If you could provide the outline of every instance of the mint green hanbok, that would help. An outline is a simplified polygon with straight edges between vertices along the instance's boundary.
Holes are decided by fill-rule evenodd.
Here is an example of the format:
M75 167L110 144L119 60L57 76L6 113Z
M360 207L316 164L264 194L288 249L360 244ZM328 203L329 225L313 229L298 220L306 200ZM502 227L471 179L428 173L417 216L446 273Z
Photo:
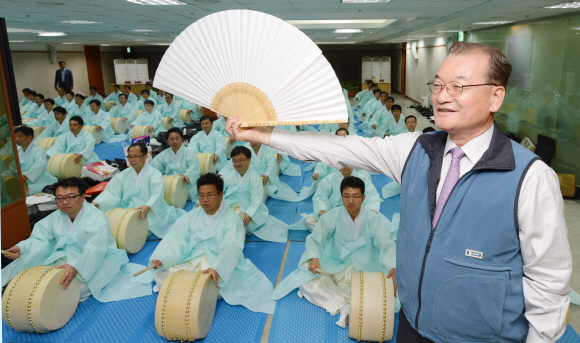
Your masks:
M62 106L66 100L66 94L62 96L58 96L54 98L55 104L55 106Z
M146 164L138 175L133 167L128 168L116 175L110 180L105 189L94 201L98 203L100 209L104 212L117 208L126 208L124 209L137 208L146 205L151 208L147 215L149 230L158 237L162 238L179 217L183 216L187 212L169 205L164 199L164 182L161 173L156 169Z
M104 109L104 102L105 102L102 96L97 93L95 96L89 95L89 96L85 98L84 103L85 105L90 106L90 101L95 100L99 100L101 104L101 108Z
M52 111L49 113L45 110L38 114L38 116L34 119L32 120L27 123L26 124L27 127L47 127L51 124L55 122L57 122Z
M273 285L264 274L249 260L243 257L243 252L245 237L243 223L239 216L222 201L219 210L209 217L201 207L196 208L179 219L161 241L149 259L162 261L162 267L156 271L155 279L159 288L168 274L177 270L200 271L210 268L214 269L219 275L218 281L219 293L229 305L241 305L252 311L273 314L276 303L272 300Z
M26 107L26 113L21 116L22 119L29 118L37 118L39 114L43 113L41 112L46 112L44 105L44 103L39 106L34 102L22 109L23 112Z
M179 115L180 107L175 101L172 101L171 104L167 104L167 102L162 103L157 109L162 115L162 117L170 117L173 119L172 122L173 127L177 127L181 128L185 125L183 121Z
M201 118L201 114L199 111L198 104L193 103L187 100L184 99L180 101L180 108L184 110L191 110L191 116L192 120L198 120Z
M163 127L162 123L162 119L161 115L157 110L153 109L154 110L150 113L145 110L136 118L132 125L137 126L153 126L153 134L156 136L162 132L168 131ZM129 133L128 136L131 137L131 133Z
M62 124L55 120L44 129L32 143L36 144L42 139L46 137L57 137L65 134L70 133L69 124L69 119L65 117Z
M227 205L231 208L238 208L252 218L246 229L248 234L253 234L262 239L267 241L280 242L286 242L288 237L287 224L274 217L269 215L269 211L263 200L263 183L258 173L250 166L243 177L235 170L221 175L224 182L224 199Z
M19 102L19 106L23 107L24 106L25 106L31 102L31 100L30 100L26 97L25 97Z
M21 256L2 270L2 286L6 285L16 274L23 270L39 265L47 266L69 264L77 270L77 277L83 286L87 285L94 298L101 302L117 301L151 295L151 284L138 282L131 275L143 267L130 262L125 251L118 249L115 241L110 234L110 223L108 217L89 203L84 202L82 209L72 223L67 214L58 210L48 216L37 223L29 238L17 244L21 251Z
M188 149L192 149L196 153L212 153L218 155L217 170L221 171L222 168L225 167L228 162L225 153L225 149L226 145L224 136L220 133L212 129L208 135L203 131L199 132L192 137L188 145Z
M133 123L133 122L136 118L136 114L135 110L134 105L128 102L127 102L124 107L119 101L116 106L112 107L108 112L111 118L115 118L126 117L127 119L127 123Z
M195 152L182 145L175 154L171 146L160 153L151 161L150 166L156 169L163 175L183 175L187 176L190 182L187 186L189 195L188 198L195 201L197 197L197 188L196 183L200 175L200 170L199 161Z
M69 153L82 154L83 156L81 162L85 165L100 161L100 160L94 151L95 145L95 140L91 133L84 130L80 130L79 134L75 137L73 133L70 131L57 137L53 146L45 152L50 158L59 153Z
M88 113L92 113L92 111L89 106L83 103L80 107L75 103L74 102L72 106L68 106L67 111L68 111L67 116L67 118L70 118L74 116L79 116L83 118L84 121L84 116L88 114ZM87 124L85 123L85 125L89 125Z
M116 91L118 92L113 92L111 93L103 100L102 105L104 105L104 102L113 101L118 102L118 97L120 94L124 94L120 91Z
M86 111L83 117L85 127L86 126L90 125L94 126L98 125L101 127L102 137L102 141L107 142L118 142L126 140L126 135L122 134L118 135L117 136L111 126L111 117L108 112L101 109L100 108L97 114L91 111Z
M34 144L30 144L25 152L22 147L18 146L18 155L22 174L27 177L27 182L29 190L29 195L31 196L41 192L44 187L54 184L58 181L55 177L50 174L47 168L48 163L45 150L39 147Z
M154 98L150 96L148 99L141 97L140 98L134 106L134 109L137 110L145 110L144 103L145 100L149 100L153 101L155 109L157 106L157 102Z
M392 115L386 119L378 130L378 137L382 137L388 132L392 136L409 132L405 124L405 118L402 113L397 123Z

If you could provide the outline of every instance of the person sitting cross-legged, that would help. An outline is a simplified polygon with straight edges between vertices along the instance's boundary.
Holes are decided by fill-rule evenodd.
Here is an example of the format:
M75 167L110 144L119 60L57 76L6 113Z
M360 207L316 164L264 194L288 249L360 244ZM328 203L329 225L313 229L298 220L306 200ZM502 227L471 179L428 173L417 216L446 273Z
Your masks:
M159 133L168 131L162 126L162 117L160 113L155 109L155 104L153 100L144 100L144 106L145 110L130 124L131 129L137 126L150 126L154 136L157 136ZM128 135L131 136L131 134Z
M84 130L83 131L84 121L80 116L74 116L68 120L69 122L69 132L59 135L55 141L53 146L46 151L49 158L51 158L55 155L61 153L73 153L77 155L75 162L85 165L100 161L100 160L94 151L95 145L95 140L91 133Z
M156 267L155 279L156 285L154 289L157 293L170 273L182 270L207 273L211 274L221 296L229 305L241 305L252 311L273 314L275 303L271 298L273 290L272 284L262 272L249 260L243 257L245 234L243 223L239 216L226 205L223 198L224 184L223 180L216 174L208 173L201 176L197 181L197 189L200 199L200 205L176 221L150 257L150 264Z
M225 154L226 143L223 135L217 131L212 129L213 127L213 121L211 117L205 115L201 117L200 122L203 131L196 134L191 138L188 147L190 149L197 153L214 153L214 162L217 166L217 170L221 170L226 165L227 161Z
M393 279L396 296L395 268L396 264L396 246L384 221L374 212L364 206L365 196L365 182L357 177L352 176L344 178L340 185L341 198L343 206L331 210L321 218L310 235L306 239L305 250L298 264L298 268L279 283L274 292L273 299L278 300L284 297L294 289L299 287L298 296L324 309L333 316L340 312L340 319L335 324L344 328L348 323L347 317L350 311L351 283L351 274L361 271L368 272L384 272L387 277ZM329 278L319 273L318 269L334 275L338 282L337 286ZM400 304L396 297L395 312L399 312Z

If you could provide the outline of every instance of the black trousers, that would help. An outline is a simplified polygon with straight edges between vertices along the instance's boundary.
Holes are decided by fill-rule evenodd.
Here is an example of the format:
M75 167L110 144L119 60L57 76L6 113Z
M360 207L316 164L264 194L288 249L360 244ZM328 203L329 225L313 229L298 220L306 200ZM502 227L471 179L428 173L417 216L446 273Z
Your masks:
M402 308L399 313L399 322L397 332L397 338L396 342L399 343L435 343L429 339L422 336L411 326L404 313Z

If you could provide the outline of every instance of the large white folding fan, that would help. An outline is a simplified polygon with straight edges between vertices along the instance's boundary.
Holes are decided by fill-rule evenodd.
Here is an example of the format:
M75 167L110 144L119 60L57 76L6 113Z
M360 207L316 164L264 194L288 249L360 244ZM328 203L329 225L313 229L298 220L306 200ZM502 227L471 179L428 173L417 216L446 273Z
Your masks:
M278 18L264 13L248 10L229 10L208 15L188 27L176 38L163 56L155 75L154 86L206 107L225 116L238 115L243 121L243 126L265 126L347 122L348 114L341 86L334 71L315 43L297 28Z

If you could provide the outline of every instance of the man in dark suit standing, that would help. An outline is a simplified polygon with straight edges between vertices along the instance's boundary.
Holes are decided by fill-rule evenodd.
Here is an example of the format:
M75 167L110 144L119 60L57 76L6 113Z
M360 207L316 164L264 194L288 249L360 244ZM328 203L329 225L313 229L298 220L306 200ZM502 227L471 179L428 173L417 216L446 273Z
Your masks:
M54 86L55 90L58 90L59 87L64 87L67 92L72 91L73 87L73 78L72 71L66 68L66 64L64 61L60 61L59 64L60 70L59 68L56 72Z

